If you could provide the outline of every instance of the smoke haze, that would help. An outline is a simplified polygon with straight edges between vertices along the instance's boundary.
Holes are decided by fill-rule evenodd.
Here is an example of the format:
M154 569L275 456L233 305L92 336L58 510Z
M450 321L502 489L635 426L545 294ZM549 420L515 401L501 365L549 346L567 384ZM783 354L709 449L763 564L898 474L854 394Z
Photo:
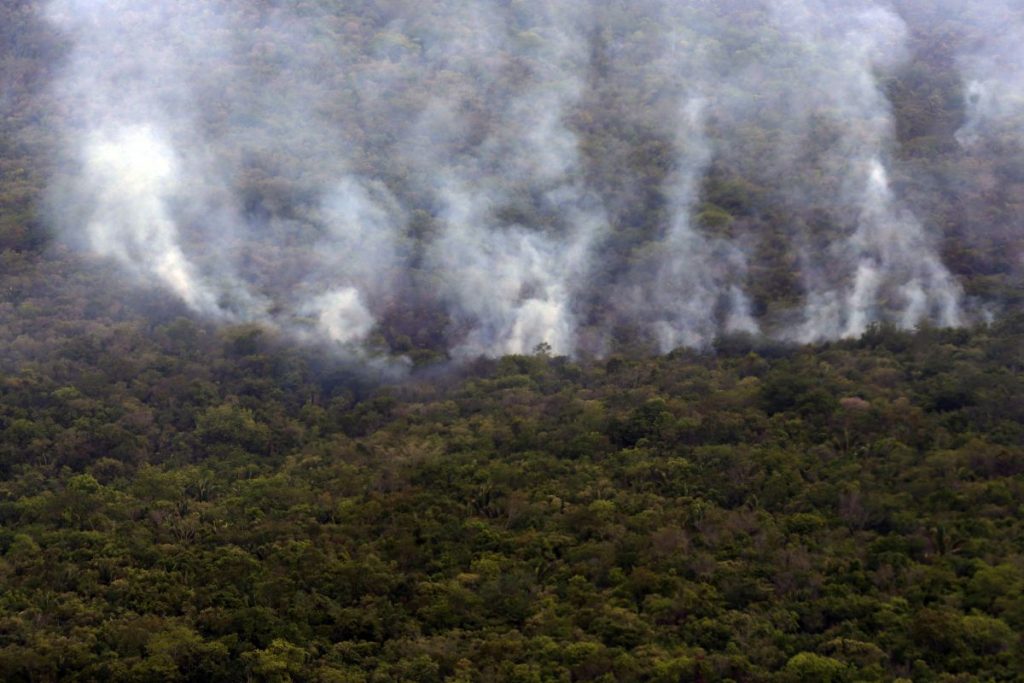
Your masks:
M958 142L968 147L978 144L985 138L1007 133L1019 140L1024 131L1024 9L1014 3L997 0L993 2L966 4L961 9L969 14L980 30L979 37L965 45L959 60L960 69L964 79L967 120L957 134Z
M133 281L166 289L200 315L227 322L255 322L358 359L406 352L418 342L393 343L429 328L441 335L452 358L529 352L543 344L557 354L606 354L627 337L664 352L680 346L705 348L722 334L742 333L805 342L860 336L873 323L955 326L969 322L961 286L940 257L943 235L902 196L894 119L885 83L908 59L908 28L898 9L878 0L794 0L709 3L639 0L626 8L595 0L368 2L348 9L316 3L52 0L44 13L71 46L51 91L62 107L63 158L50 190L49 213L69 242L116 263ZM993 33L960 46L966 116L956 138L966 151L995 136L1019 136L1024 106L1024 19L1006 2L975 17ZM768 299L762 257L781 243L792 253L790 295ZM785 235L768 235L763 228L772 206L788 216ZM733 170L757 184L738 188L719 179Z

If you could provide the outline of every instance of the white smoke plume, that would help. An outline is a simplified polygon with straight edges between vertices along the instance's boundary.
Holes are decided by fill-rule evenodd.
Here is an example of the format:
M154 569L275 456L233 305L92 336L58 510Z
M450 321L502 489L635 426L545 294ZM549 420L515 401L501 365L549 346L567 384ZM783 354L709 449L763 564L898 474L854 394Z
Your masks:
M963 52L960 57L960 67L965 86L966 120L956 137L964 147L972 147L986 138L1003 135L1019 140L1024 139L1024 7L1019 3L997 0L983 3L967 3L957 9L976 26L977 34L963 46Z
M82 189L92 198L93 206L84 228L90 245L97 254L114 257L142 278L152 274L191 307L203 313L216 315L221 312L214 295L197 276L194 265L189 261L181 249L177 227L169 214L169 205L179 190L180 174L177 160L166 143L146 126L133 126L106 133L92 132L81 150L88 184Z
M795 338L803 342L859 336L874 322L887 321L909 329L927 321L949 327L961 324L960 288L943 264L922 224L894 197L889 178L888 161L894 141L892 113L879 81L879 73L894 66L903 56L907 28L894 12L870 1L828 2L821 0L786 0L772 4L775 27L801 55L790 94L795 114L807 123L813 115L833 123L839 133L824 155L824 172L835 175L838 207L848 209L855 228L844 242L830 245L827 254L805 253L807 301Z
M709 238L694 224L696 208L700 198L701 182L713 156L713 150L704 130L707 100L699 96L690 96L681 103L673 134L678 151L677 169L666 186L670 211L669 225L663 238L651 245L652 253L641 261L632 279L642 283L634 287L629 302L630 313L643 319L649 316L654 336L660 350L666 352L681 346L705 348L723 331L756 334L760 329L749 313L749 303L737 279L745 273L745 257L740 249L724 240Z
M46 16L65 34L70 49L52 90L65 111L60 129L67 150L52 190L53 215L69 240L120 265L131 278L167 289L199 314L228 322L255 321L357 358L416 345L405 337L439 337L452 358L527 353L544 344L557 354L602 353L614 347L624 326L661 350L708 346L722 333L764 334L803 342L857 336L873 323L959 325L960 289L938 256L936 240L901 198L892 111L881 82L902 60L907 27L877 0L730 0L722 2L640 0L627 6L594 0L322 3L50 0ZM765 243L762 195L786 207L795 222L789 233L805 301L780 305L755 298L758 247ZM983 50L962 62L977 93L963 139L980 134L988 122L1012 120L1015 71L996 79ZM737 170L759 185L752 197L724 208L711 202L719 177ZM819 214L826 229L802 227Z
M477 78L467 99L485 98L503 86L496 82L506 69L520 69L519 84L488 106L493 125L467 148L465 139L472 136L472 122L448 100L435 102L420 120L416 136L421 142L415 163L433 168L432 190L439 205L442 233L427 249L429 263L438 271L444 297L451 307L455 325L466 328L452 351L457 356L496 355L528 352L545 343L557 354L572 354L576 349L577 302L586 281L593 248L607 228L599 203L589 196L583 183L578 140L564 122L581 96L589 48L582 32L588 6L578 2L518 2L514 13L503 9L501 3L475 3L467 29L477 40L461 46L457 61L469 68L490 62L495 68ZM449 68L451 52L428 53L426 68L431 72ZM514 215L527 203L533 217ZM455 15L463 14L462 7L453 9Z
M730 106L726 76L715 62L721 57L720 27L696 4L655 1L636 4L640 18L631 28L640 39L632 46L614 46L622 50L648 51L647 55L635 54L630 61L643 64L639 72L619 71L614 78L630 86L632 96L648 105L652 113L643 123L671 145L673 164L660 189L665 198L666 214L655 238L643 244L633 253L630 267L616 297L618 320L644 329L662 353L681 346L705 348L722 332L757 334L760 327L751 314L749 301L745 292L746 256L742 248L725 237L708 234L697 222L704 178L717 152L718 143L708 135L708 116Z
M316 29L316 17L301 19L272 12L256 17L246 8L220 3L55 0L48 7L48 17L69 36L73 48L55 89L70 112L63 133L67 141L69 173L57 184L53 203L61 228L101 256L111 257L139 280L161 283L199 313L230 321L258 321L308 338L310 328L299 317L312 317L319 332L330 341L352 345L366 339L375 324L374 302L385 294L396 256L395 241L403 218L386 191L371 191L349 171L341 130L327 126L315 110L325 106L307 87L315 67L344 74L341 57L302 49ZM249 165L270 163L289 186L278 193L301 192L310 195L313 208L290 217L278 206L262 215L247 215L243 190ZM305 233L302 254L288 248L296 233Z
M297 289L302 298L296 304L301 312L317 317L319 331L331 341L342 344L358 343L369 336L376 322L369 301L389 296L397 277L386 269L396 263L397 247L394 226L404 224L401 210L386 188L356 181L346 176L323 202L322 215L317 222L326 226L326 234L315 243L315 254L310 265L311 275Z

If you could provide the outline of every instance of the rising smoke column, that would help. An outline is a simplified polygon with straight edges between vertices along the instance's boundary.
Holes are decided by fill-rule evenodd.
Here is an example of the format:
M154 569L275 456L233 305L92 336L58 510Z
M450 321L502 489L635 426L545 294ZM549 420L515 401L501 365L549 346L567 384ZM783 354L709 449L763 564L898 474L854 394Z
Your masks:
M631 283L625 300L628 317L647 324L662 353L680 347L705 348L722 332L759 333L758 325L749 312L749 304L742 288L742 277L746 270L745 256L739 248L727 241L705 236L695 224L696 207L700 199L701 183L713 156L713 150L704 130L705 111L708 105L706 98L694 96L681 102L677 120L673 119L673 133L678 151L676 170L666 184L665 191L669 199L669 224L661 239L645 246L645 251L631 275Z
M72 49L54 91L71 113L62 132L68 149L66 169L53 191L52 206L62 229L89 250L112 258L137 279L166 287L197 313L230 321L258 321L307 339L319 338L345 345L353 353L376 325L375 307L384 304L398 257L395 243L404 219L387 189L350 172L344 119L320 115L335 110L335 79L345 78L348 56L342 43L322 37L327 18L227 2L213 3L56 0L48 6L48 17L70 38ZM258 194L246 189L254 172L276 176L277 186L261 187Z
M318 332L334 342L341 344L352 344L368 338L377 322L369 306L371 300L388 296L396 277L387 270L395 266L397 251L395 226L404 223L403 213L387 189L379 184L360 183L347 176L323 202L321 209L323 216L318 222L326 226L327 232L315 245L316 257L310 273L300 287L303 297L297 304L299 312L316 317Z
M895 14L871 2L823 2L815 0L788 0L772 4L773 22L791 46L801 53L793 105L795 115L806 122L811 114L833 120L838 125L838 138L826 155L825 168L839 178L839 201L851 206L855 229L847 239L831 246L828 255L807 254L807 300L803 323L795 337L802 342L860 336L872 322L887 320L908 329L927 320L947 327L960 324L960 289L939 258L921 223L895 199L889 180L888 152L894 140L891 110L875 74L898 62L905 38L905 26Z
M1019 209L1021 156L1024 152L1024 5L1006 0L980 3L963 0L946 0L942 8L962 29L957 62L963 83L964 121L955 136L961 148L961 172L949 183L964 216L961 240L973 246L975 253L984 254L981 268L1005 282L1004 287L1019 288L1024 281L1024 216ZM998 298L987 305L1002 305Z
M715 84L720 74L711 62L711 50L694 37L681 36L672 31L668 37L670 45L666 46L670 68L684 78L685 95L675 113L672 135L678 151L677 170L667 189L670 199L671 219L650 297L656 303L660 318L655 324L656 337L663 352L680 346L705 347L722 332L756 334L761 331L750 312L750 305L742 284L746 273L746 256L738 246L724 239L703 236L694 224L696 205L700 199L702 182L715 153L714 143L706 133L707 109L722 105L716 103ZM677 21L676 14L679 10L670 3L662 15ZM695 79L694 61L700 64L704 73L703 82ZM677 62L679 55L691 52L684 64Z
M706 234L696 219L705 177L718 150L718 142L708 135L708 120L730 104L721 91L727 76L719 61L723 59L719 30L707 10L694 4L653 0L630 5L632 38L614 46L629 60L629 69L613 62L611 78L647 109L636 122L667 143L672 150L672 168L660 187L665 203L665 218L651 238L638 246L631 255L631 265L616 288L615 304L618 323L640 328L664 353L680 346L705 348L722 332L758 333L758 326L749 311L749 303L744 288L746 256L743 250L729 239Z
M222 313L214 294L195 272L195 268L182 251L177 227L169 214L169 204L180 189L178 161L165 141L147 125L126 126L110 132L91 131L81 151L85 170L83 190L93 199L94 206L84 227L89 245L97 254L113 257L142 279L154 276L192 308L204 314L217 315Z
M758 237L702 224L703 193L720 163L747 157L764 166L762 182L793 185L785 196L806 213L825 207L844 237L825 247L806 240L801 271L808 295L802 323L788 337L804 341L858 335L873 321L957 323L959 293L919 221L902 206L891 182L892 117L876 76L897 62L905 31L897 17L868 0L679 2L639 0L626 6L584 0L385 3L350 6L233 2L53 0L48 13L74 44L55 91L68 110L66 167L53 191L56 216L82 246L119 262L133 277L165 287L198 313L222 319L260 321L312 342L326 340L355 354L412 299L445 308L453 356L522 354L545 342L558 354L607 347L615 326L631 326L666 351L681 345L705 348L721 332L758 332L747 298L749 247ZM643 206L644 218L627 226L612 225L592 188L607 140L600 131L610 114L594 107L593 90L625 92L619 150L642 142L669 159ZM744 144L750 128L764 134L755 154ZM619 194L614 210L637 199ZM824 120L833 137L818 135Z
M266 193L258 192L257 218L249 217L247 231L272 258L271 267L254 271L250 278L271 292L280 309L274 320L304 340L316 342L319 337L340 345L350 354L357 354L391 304L406 260L400 243L408 215L385 183L370 176L374 169L356 169L356 159L364 154L366 143L361 140L359 97L352 84L358 73L360 59L354 44L365 39L358 29L343 27L344 15L308 7L298 14L279 7L240 21L237 62L247 66L246 90L233 100L232 124L224 130L225 147L244 150L245 154L231 156L235 178L246 172L249 157L268 167L272 178L284 180L282 206L267 205ZM386 130L386 120L374 125Z
M965 85L966 120L956 137L961 144L969 148L988 138L1003 134L1018 140L1024 139L1024 9L1019 3L997 1L981 3L967 3L958 10L961 16L974 24L979 34L965 46L958 62Z
M647 280L651 287L641 287L635 305L653 307L653 330L661 351L666 352L680 346L699 347L707 345L718 333L714 314L719 292L711 269L715 267L711 246L693 224L693 216L699 197L701 180L712 158L712 150L704 132L705 99L696 96L681 102L681 116L673 131L679 150L677 170L667 189L671 211L670 225L663 239L656 247L654 270L656 277ZM650 265L643 263L642 268L646 271Z
M660 348L664 353L679 346L706 347L722 332L757 334L760 328L749 312L749 303L741 285L746 268L746 257L739 248L722 239L711 239L701 234L694 222L695 208L700 198L701 181L713 157L713 149L704 129L705 110L708 104L704 97L692 96L684 101L673 131L680 154L678 158L678 169L667 189L670 199L671 216L669 229L660 245L655 277L645 298L654 306L657 317L653 328Z
M588 19L587 4L572 2L519 2L511 12L499 3L483 2L468 9L458 3L449 8L448 25L457 27L458 37L444 39L444 45L427 47L427 72L461 69L474 72L463 99L449 92L425 111L414 134L415 164L428 170L442 232L427 248L427 260L436 271L455 326L464 330L453 349L454 356L496 355L528 352L545 343L557 354L573 354L576 344L577 300L585 283L593 246L607 228L601 206L583 187L577 139L564 120L580 97L588 48L577 23ZM487 121L482 132L474 119Z
M138 3L53 2L48 9L50 19L73 39L74 48L56 89L69 111L64 132L68 147L70 173L61 179L54 197L55 211L64 228L81 244L103 256L111 257L140 279L164 285L195 310L224 318L228 312L221 307L216 287L204 277L184 249L174 205L190 192L187 186L193 160L176 149L176 141L192 124L193 108L187 91L179 85L188 79L189 64L186 57L193 46L154 39L163 28L171 35L189 35L190 22L168 12L150 9Z

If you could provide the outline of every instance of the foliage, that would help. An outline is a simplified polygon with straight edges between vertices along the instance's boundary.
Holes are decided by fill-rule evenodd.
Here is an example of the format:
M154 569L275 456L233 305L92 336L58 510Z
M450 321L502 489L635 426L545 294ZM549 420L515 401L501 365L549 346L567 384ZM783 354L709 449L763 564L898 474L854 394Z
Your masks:
M1024 556L1020 510L1024 495L1024 380L1018 370L1023 327L1015 319L972 331L874 329L861 340L792 350L723 343L717 353L575 362L548 354L509 357L379 388L323 372L322 359L244 327L221 331L181 318L135 318L121 305L80 318L75 294L58 298L25 329L23 309L51 295L44 289L0 325L10 358L0 377L0 584L0 676L5 680L322 680L328 681L611 680L1016 680L1024 669Z
M342 681L1015 681L1024 674L1024 318L1019 313L1019 192L1012 144L963 157L950 150L964 108L950 73L951 40L970 38L970 27L915 26L912 62L889 84L900 143L901 181L928 221L947 230L944 254L974 295L996 295L1006 304L996 323L967 330L873 328L861 340L794 349L741 336L720 339L712 351L647 358L642 341L623 329L608 360L575 360L538 353L443 368L447 320L428 307L399 303L379 333L389 346L415 359L423 371L387 388L320 348L295 349L269 331L246 325L217 330L156 291L126 288L105 266L71 254L40 230L39 208L51 159L44 76L64 48L25 1L0 6L4 91L0 121L0 679L7 681L277 680ZM640 208L622 200L628 181L655 189L670 171L668 144L647 128L619 123L638 100L610 91L572 120L594 162L593 181L617 212L609 249L627 252L656 232L665 199L649 188ZM706 229L759 235L754 305L766 310L799 295L794 246L780 237L791 222L817 219L774 203L748 166L722 163L707 180L699 219ZM381 65L417 44L408 36L370 30L387 22L379 8L401 3L346 3L358 17L350 30L376 45ZM253 203L299 201L292 180L255 167L244 181ZM401 178L384 151L359 163ZM950 188L932 203L915 183ZM966 178L996 179L983 193ZM928 3L901 2L927 15Z

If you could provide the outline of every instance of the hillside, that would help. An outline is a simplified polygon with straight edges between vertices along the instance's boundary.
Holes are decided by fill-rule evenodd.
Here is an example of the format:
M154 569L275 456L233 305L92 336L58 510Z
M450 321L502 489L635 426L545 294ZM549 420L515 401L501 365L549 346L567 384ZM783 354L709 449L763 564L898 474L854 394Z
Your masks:
M144 2L4 1L0 15L0 681L644 682L649 681L1019 681L1024 673L1024 16L1011 0L793 0L777 1L431 0Z
M1019 634L1024 627L1022 385L1024 328L1019 321L972 332L874 330L861 341L795 350L753 349L743 338L722 344L717 353L580 363L539 355L478 362L460 372L388 388L364 389L249 328L218 331L181 319L149 328L140 321L60 323L77 333L52 355L2 375L0 583L0 676L5 680L620 680L1016 680L1024 666Z
M200 318L270 327L302 343L328 343L344 358L371 357L401 365L531 352L544 342L557 354L582 357L709 347L718 335L745 331L796 344L858 337L871 323L970 327L1021 308L1022 101L1017 96L1024 17L1011 4L933 3L844 0L825 13L813 1L709 3L644 0L632 9L584 0L485 2L469 13L458 3L220 3L203 11L186 2L91 4L19 0L3 4L0 247L32 253L57 242L119 273L127 288L164 290Z

